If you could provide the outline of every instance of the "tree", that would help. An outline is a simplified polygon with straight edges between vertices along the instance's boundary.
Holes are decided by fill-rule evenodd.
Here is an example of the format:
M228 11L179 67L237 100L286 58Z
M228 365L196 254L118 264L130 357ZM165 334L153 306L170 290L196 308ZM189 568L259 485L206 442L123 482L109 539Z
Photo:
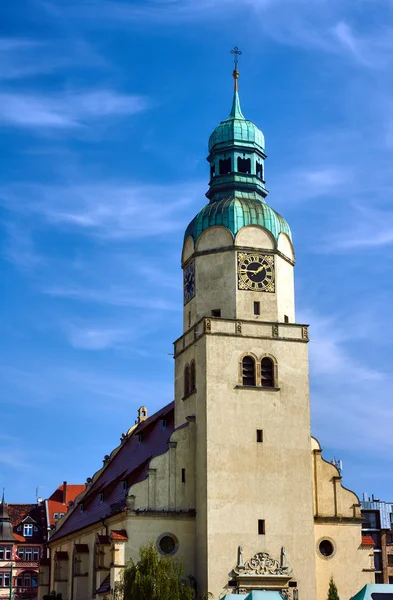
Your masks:
M145 546L140 547L140 559L136 564L131 560L127 563L122 573L120 581L115 584L115 600L195 600L195 592L193 588L187 585L183 577L183 565L180 559L166 556L160 557L153 543L152 542Z
M333 579L333 576L331 576L329 584L328 596L327 600L340 600L339 597L337 587Z

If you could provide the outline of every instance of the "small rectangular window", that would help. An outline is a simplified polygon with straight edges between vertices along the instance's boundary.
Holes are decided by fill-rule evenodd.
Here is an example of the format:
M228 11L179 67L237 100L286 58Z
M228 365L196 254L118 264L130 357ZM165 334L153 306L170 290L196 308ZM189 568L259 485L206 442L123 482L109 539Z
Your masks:
M23 547L19 547L17 551L17 554L19 558L23 559L24 557L24 549Z
M189 311L188 314L188 325L190 328L191 324L191 311Z
M101 504L104 500L104 494L102 491L99 495L99 501Z
M215 309L211 311L212 315L212 317L221 317L221 309Z
M84 505L82 502L80 505L80 512L83 513L84 511Z
M127 480L123 480L121 481L122 487L122 491L126 491L127 489Z
M162 419L162 425L161 429L164 430L165 430L167 426L167 422L166 419Z
M9 587L10 585L10 574L8 573L4 573L4 587Z
M263 430L259 429L257 429L256 432L257 441L258 443L262 443L263 441Z
M5 558L6 560L10 560L11 558L11 547L6 547L5 550Z
M33 559L34 561L38 561L39 559L39 549L37 548L33 548Z
M27 561L31 561L32 559L32 549L30 548L26 548L25 551L25 560Z
M186 472L185 468L182 468L181 476L182 478L182 483L185 483L186 477Z
M389 576L389 584L393 584L393 576Z
M284 315L284 321L285 323L289 323L289 317L286 315Z
M138 437L138 443L142 443L143 439L143 434L141 433L139 433L137 437Z
M254 315L260 315L260 302L254 302Z
M389 566L393 566L393 555L391 554L390 554L387 556L388 560L388 564Z
M23 533L24 537L29 537L33 536L33 525L31 524L24 524L23 529Z
M264 535L265 533L265 520L259 519L258 522L258 534L260 535Z

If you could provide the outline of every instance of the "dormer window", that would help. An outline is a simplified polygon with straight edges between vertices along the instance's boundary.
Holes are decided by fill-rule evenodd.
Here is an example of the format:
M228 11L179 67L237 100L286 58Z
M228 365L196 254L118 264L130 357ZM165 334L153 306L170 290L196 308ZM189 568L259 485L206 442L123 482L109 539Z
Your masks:
M25 537L29 537L33 536L33 525L29 523L30 524L24 524L23 527L23 536Z
M251 172L251 159L249 158L244 158L238 157L237 162L237 170L239 173L250 174Z

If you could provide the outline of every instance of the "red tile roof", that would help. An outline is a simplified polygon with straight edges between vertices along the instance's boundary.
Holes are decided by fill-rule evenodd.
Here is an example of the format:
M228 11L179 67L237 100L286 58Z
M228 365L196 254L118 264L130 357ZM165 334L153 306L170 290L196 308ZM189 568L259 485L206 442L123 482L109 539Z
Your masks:
M52 516L56 513L67 513L68 509L68 503L75 500L75 498L85 490L86 486L85 484L70 484L66 483L66 489L64 495L64 484L61 484L47 500L49 524L54 525L58 520Z
M375 546L375 543L373 539L370 535L364 535L366 536L362 536L362 545L365 546Z
M112 530L111 532L111 536L113 540L123 541L127 541L128 540L128 536L126 531L124 529L122 530Z
M33 544L43 543L46 532L45 519L45 512L43 504L8 504L8 511L13 527L13 535L16 541L21 543L26 542ZM33 535L25 538L23 535L23 526L24 522L33 524L33 526L37 527L38 531L33 531ZM21 526L21 530L17 532L18 526Z
M146 478L148 466L152 458L166 452L169 439L174 430L174 403L172 402L141 423L125 438L121 445L116 451L87 491L51 538L52 541L100 521L106 517L123 511L126 507L126 493L130 486ZM143 441L140 443L138 434L143 432ZM83 501L84 509L81 513L79 506ZM100 491L104 494L103 500L99 500ZM126 481L126 490L123 489L122 481ZM167 425L163 429L162 422L164 418Z

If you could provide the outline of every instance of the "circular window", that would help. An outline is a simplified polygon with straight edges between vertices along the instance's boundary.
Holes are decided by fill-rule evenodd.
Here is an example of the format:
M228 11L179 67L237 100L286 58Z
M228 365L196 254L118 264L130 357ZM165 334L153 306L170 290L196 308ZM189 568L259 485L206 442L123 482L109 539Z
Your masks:
M328 558L332 556L335 550L333 543L328 539L323 539L319 544L318 548L320 553L323 557Z
M170 533L165 533L158 537L157 543L157 547L160 553L164 555L170 555L175 554L178 548L178 542L177 537Z

